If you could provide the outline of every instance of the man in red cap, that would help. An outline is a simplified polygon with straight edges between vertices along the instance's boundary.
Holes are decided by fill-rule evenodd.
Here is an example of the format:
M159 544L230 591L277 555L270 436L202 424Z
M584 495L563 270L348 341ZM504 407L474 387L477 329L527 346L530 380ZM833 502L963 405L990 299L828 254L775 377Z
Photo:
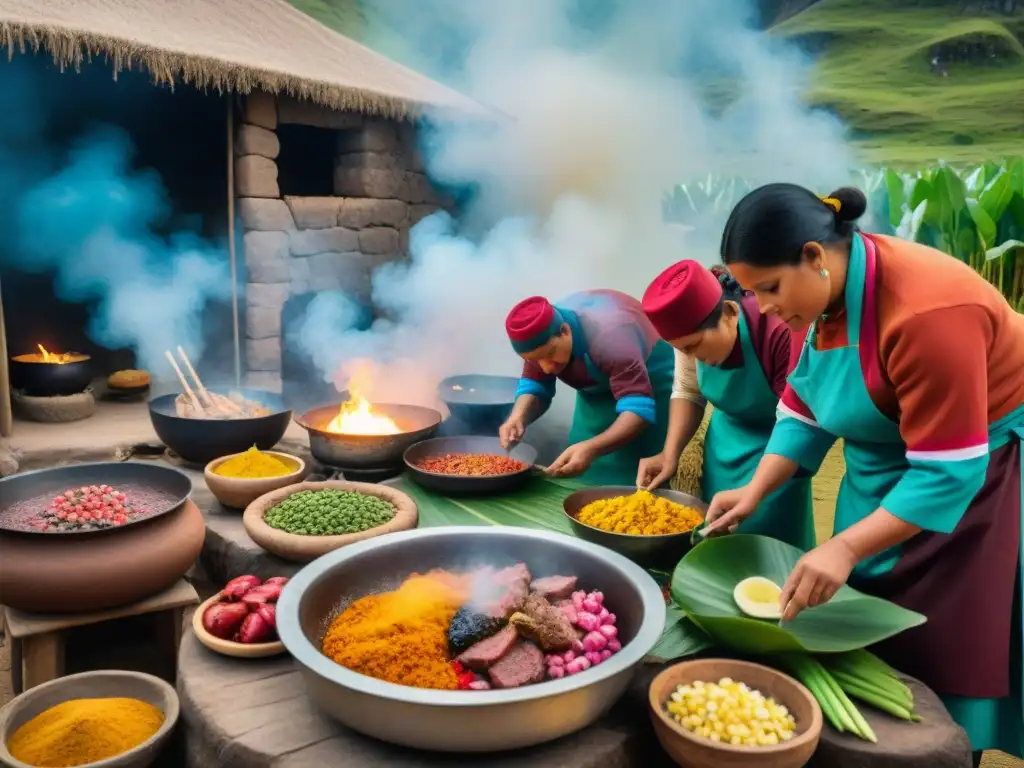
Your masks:
M664 443L674 364L672 349L660 338L636 299L615 290L595 290L577 293L554 305L543 297L532 297L519 302L507 316L506 329L514 350L525 360L513 410L498 432L505 448L521 440L527 426L545 412L555 394L556 378L578 391L568 448L547 468L550 475L562 477L583 476L584 480L606 484L631 484L639 460Z
M705 438L700 496L708 501L719 491L740 487L749 482L766 447L774 425L779 398L785 386L790 360L790 329L779 317L761 315L755 296L745 293L725 269L708 269L691 259L671 265L650 284L642 299L643 310L662 338L676 349L676 374L666 439L659 452L640 461L636 486L650 489L661 485L675 473L681 454L703 421L706 402L714 407ZM815 536L810 480L805 476L793 480L763 502L756 514L742 524L741 531L772 536L805 550L815 547Z

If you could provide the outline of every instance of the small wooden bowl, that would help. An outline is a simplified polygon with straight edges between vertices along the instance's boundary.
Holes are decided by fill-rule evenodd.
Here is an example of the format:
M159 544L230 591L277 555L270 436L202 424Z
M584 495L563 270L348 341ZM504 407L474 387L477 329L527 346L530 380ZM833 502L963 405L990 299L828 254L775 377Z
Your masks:
M265 494L249 504L243 515L243 524L249 536L263 549L284 559L296 562L309 562L327 553L350 544L391 533L415 528L418 522L418 507L409 495L390 486L376 484L340 481L303 482ZM378 497L393 504L396 510L395 516L388 523L354 534L318 536L292 534L270 527L264 520L264 516L269 509L293 494L304 490L335 490L350 491Z
M205 466L204 475L208 488L223 506L238 509L244 509L256 499L267 493L303 481L309 472L306 463L298 457L275 451L263 451L288 465L297 467L292 473L276 477L253 479L234 478L218 475L214 470L228 460L241 454L230 454L213 460Z
M198 640L206 647L212 651L224 655L239 658L262 658L282 654L286 649L280 640L267 643L251 644L245 644L219 638L211 634L203 627L202 618L207 608L220 601L218 593L198 606L193 614L192 621L193 630Z
M822 727L822 712L817 702L806 688L794 679L770 667L748 662L724 659L705 659L684 662L667 668L654 679L648 692L651 716L657 737L663 748L677 765L687 768L801 768L810 760L818 744ZM676 688L696 681L716 682L724 676L745 684L788 708L796 722L796 734L790 741L775 745L752 747L715 742L691 733L677 723L667 712L666 705Z
M179 700L173 686L151 675L125 670L101 670L66 676L32 688L15 698L0 710L0 765L16 768L34 768L12 757L8 749L8 744L15 731L37 715L65 701L84 698L134 698L150 703L162 711L165 717L164 722L153 736L135 747L117 756L85 764L80 768L145 768L155 761L177 722L180 710Z

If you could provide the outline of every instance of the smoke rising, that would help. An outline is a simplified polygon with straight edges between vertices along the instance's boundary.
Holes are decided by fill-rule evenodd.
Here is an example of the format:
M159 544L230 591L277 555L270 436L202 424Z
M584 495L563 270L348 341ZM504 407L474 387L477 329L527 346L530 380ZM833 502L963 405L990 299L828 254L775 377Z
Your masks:
M50 109L53 95L34 60L20 57L0 65L0 89L4 105L0 126L0 193L4 202L3 224L8 238L3 254L17 270L32 273L54 272L54 293L62 300L91 306L87 334L94 342L109 349L132 348L139 366L158 373L166 370L163 351L182 345L196 361L206 347L200 319L206 303L231 296L227 253L202 238L195 229L179 226L162 180L154 171L133 169L133 144L125 131L108 125L94 125L68 143L48 140L47 130L57 118ZM83 77L69 72L64 78Z
M370 399L430 403L441 377L464 372L518 374L519 364L503 333L504 316L517 300L538 293L555 300L583 288L614 288L638 296L661 267L686 256L714 264L725 211L686 234L662 221L662 200L675 184L715 174L740 175L755 183L786 180L826 191L849 179L851 164L839 122L800 104L809 62L751 27L754 6L739 0L654 0L645 3L548 0L489 3L461 0L381 1L367 5L400 32L380 39L382 49L513 117L492 127L434 124L422 137L431 178L446 184L474 186L478 193L458 223L442 212L419 223L411 233L411 261L376 272L372 299L392 319L378 322L368 331L346 331L344 322L309 322L303 346L332 350L324 372L342 382L355 367ZM413 43L411 48L394 47L396 38ZM366 357L379 363L367 375ZM335 299L323 297L319 312Z

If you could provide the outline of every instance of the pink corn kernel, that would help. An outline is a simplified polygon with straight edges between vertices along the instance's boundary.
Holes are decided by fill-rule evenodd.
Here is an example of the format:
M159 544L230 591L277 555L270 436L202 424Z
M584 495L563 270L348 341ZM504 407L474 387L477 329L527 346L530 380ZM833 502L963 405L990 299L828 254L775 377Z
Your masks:
M573 650L569 650L564 653L563 657L563 661L567 664L573 661L577 656Z
M616 626L609 624L605 624L600 627L598 631L608 639L617 638L618 630Z
M611 650L606 648L600 652L601 660L606 660L612 656L613 654Z
M582 641L579 637L573 640L571 649L578 655L584 652L584 649Z
M468 684L468 688L472 690L489 690L491 686L487 681L483 680L476 680Z
M583 645L586 652L603 650L608 644L608 639L600 632L595 631L587 634L583 640Z
M593 666L599 664L602 660L601 654L596 651L591 651L586 653L585 658Z
M550 654L546 656L546 664L549 666L563 666L565 662L564 658L560 655L556 654Z
M577 626L586 631L592 631L597 629L602 623L600 619L595 615L588 612L582 611L578 613L577 622Z
M600 613L601 605L590 597L588 597L583 600L582 605L583 610L593 614Z
M550 666L547 670L548 677L554 679L558 679L563 678L566 674L566 668L561 666Z
M578 611L582 610L583 602L585 598L585 592L581 591L577 591L571 594L572 603L576 610Z
M597 614L600 619L604 619L611 614L606 607L600 605L600 609Z
M602 625L612 625L616 624L617 618L614 613L609 613L608 615L599 620Z
M622 647L621 642L617 638L613 638L608 641L607 648L609 650L613 653L616 653L620 651Z
M565 667L566 673L570 675L578 673L590 668L591 664L589 660L585 657L579 657Z
M589 597L595 601L599 604L603 604L604 597L603 592L594 590L590 593Z

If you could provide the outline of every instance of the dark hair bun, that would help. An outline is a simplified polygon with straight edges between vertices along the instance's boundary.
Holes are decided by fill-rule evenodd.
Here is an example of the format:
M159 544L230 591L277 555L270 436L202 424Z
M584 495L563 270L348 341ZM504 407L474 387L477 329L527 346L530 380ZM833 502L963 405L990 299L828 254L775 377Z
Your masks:
M868 201L865 193L855 187L841 187L830 193L828 197L839 201L840 205L839 209L835 214L837 219L844 222L854 222L864 215L867 209Z
M743 290L739 283L731 274L726 267L720 265L716 265L709 268L713 275L717 278L719 283L722 288L724 298L734 300L743 294Z

